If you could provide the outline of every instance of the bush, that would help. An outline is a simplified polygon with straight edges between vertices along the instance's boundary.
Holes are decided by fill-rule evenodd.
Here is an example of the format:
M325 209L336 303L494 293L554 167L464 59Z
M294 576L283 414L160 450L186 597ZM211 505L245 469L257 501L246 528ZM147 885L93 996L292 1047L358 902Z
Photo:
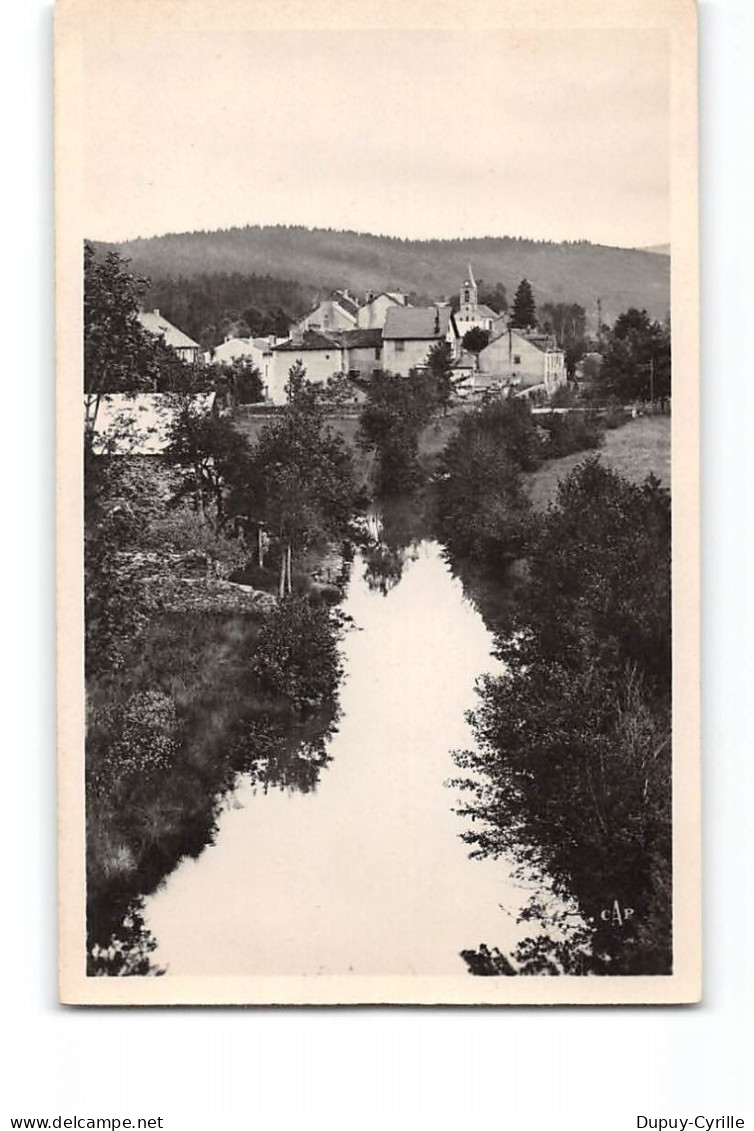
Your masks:
M602 445L604 438L604 432L597 419L593 414L572 412L567 414L554 413L540 418L541 427L549 433L544 452L548 458L558 458L576 452L595 449Z
M304 597L292 597L283 602L266 616L259 634L252 663L252 672L264 692L272 696L285 698L301 710L307 710L334 700L341 672L335 620L325 607L312 605Z
M506 565L520 555L524 543L531 507L523 489L518 468L508 453L489 432L465 429L450 440L442 459L442 469L438 495L438 519L441 536L453 554L474 559L484 566Z
M550 398L550 405L553 407L571 407L576 403L577 399L576 393L573 387L569 384L563 384L557 388Z

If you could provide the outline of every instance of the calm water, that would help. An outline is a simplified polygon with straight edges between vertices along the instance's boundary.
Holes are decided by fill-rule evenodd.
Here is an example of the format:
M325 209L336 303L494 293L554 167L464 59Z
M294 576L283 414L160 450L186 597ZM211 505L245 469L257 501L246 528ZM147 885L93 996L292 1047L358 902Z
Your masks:
M159 943L154 958L170 975L253 974L463 974L467 969L458 952L483 943L507 950L529 931L514 921L528 894L512 881L505 861L473 860L460 836L465 821L452 811L459 793L445 783L458 774L450 752L474 742L463 713L475 704L474 683L481 672L496 670L491 634L442 559L439 544L426 539L396 553L354 559L343 609L355 622L342 641L345 672L338 730L329 741L330 762L312 793L255 790L242 776L221 815L216 841L195 860L186 859L146 904L146 922Z

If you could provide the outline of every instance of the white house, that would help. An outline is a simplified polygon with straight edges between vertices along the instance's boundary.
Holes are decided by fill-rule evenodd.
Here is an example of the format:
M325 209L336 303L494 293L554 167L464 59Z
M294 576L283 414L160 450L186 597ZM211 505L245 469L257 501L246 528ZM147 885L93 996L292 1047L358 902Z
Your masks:
M182 360L193 364L199 360L201 346L172 324L160 314L158 309L150 312L142 311L137 316L139 322L146 331L156 337L162 337L166 344L174 350Z
M278 340L282 341L288 339L277 339L273 336L257 338L228 338L213 350L210 356L210 362L214 364L231 364L235 361L240 360L251 362L260 373L265 397L270 395L269 391L273 377L274 357L274 348Z
M451 346L452 354L455 359L459 351L459 333L451 307L445 304L426 307L395 306L389 309L383 331L382 369L406 376L410 369L425 365L431 347L438 342L447 341Z
M376 294L367 291L364 303L359 307L357 318L358 328L363 329L384 329L388 311L393 307L407 305L406 296L401 292L383 292Z
M358 323L359 302L346 290L335 291L328 297L319 302L316 307L296 323L297 328L303 331L310 330L318 330L326 333L330 331L357 329Z
M335 374L346 372L347 364L346 352L341 341L341 334L327 334L313 330L301 330L296 328L289 339L277 343L273 350L273 362L268 392L269 398L276 404L286 404L285 387L288 381L290 368L298 361L305 367L307 380L317 383L324 383Z
M480 375L498 379L501 383L515 386L523 390L541 385L549 395L566 382L565 356L563 351L557 347L555 340L552 336L509 328L491 340L478 356Z

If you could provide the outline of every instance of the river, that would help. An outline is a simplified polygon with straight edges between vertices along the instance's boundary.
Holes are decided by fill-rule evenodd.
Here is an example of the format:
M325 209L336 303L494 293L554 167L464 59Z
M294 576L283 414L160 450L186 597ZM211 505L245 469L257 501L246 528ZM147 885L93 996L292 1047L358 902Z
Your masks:
M451 752L474 743L464 712L475 705L475 681L481 673L497 670L492 637L475 607L449 569L435 540L425 539L405 545L389 569L375 570L362 553L353 560L342 609L354 621L341 641L344 667L339 727L328 741L329 763L312 791L261 789L241 774L220 815L216 839L195 859L186 858L145 905L145 922L159 944L153 958L169 975L462 974L467 968L459 952L485 944L508 951L529 931L515 920L529 893L511 878L512 866L503 860L473 860L460 836L467 822L454 811L460 792L446 783L458 774Z

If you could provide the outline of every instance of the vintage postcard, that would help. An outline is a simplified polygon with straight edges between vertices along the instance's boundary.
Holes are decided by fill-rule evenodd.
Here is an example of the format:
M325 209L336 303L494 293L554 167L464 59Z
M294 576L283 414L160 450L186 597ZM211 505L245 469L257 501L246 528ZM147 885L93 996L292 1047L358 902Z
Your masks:
M606 0L337 3L255 0L59 0L56 15L60 888L60 997L67 1004L581 1004L697 1002L701 996L698 579L698 349L696 8L687 0Z

